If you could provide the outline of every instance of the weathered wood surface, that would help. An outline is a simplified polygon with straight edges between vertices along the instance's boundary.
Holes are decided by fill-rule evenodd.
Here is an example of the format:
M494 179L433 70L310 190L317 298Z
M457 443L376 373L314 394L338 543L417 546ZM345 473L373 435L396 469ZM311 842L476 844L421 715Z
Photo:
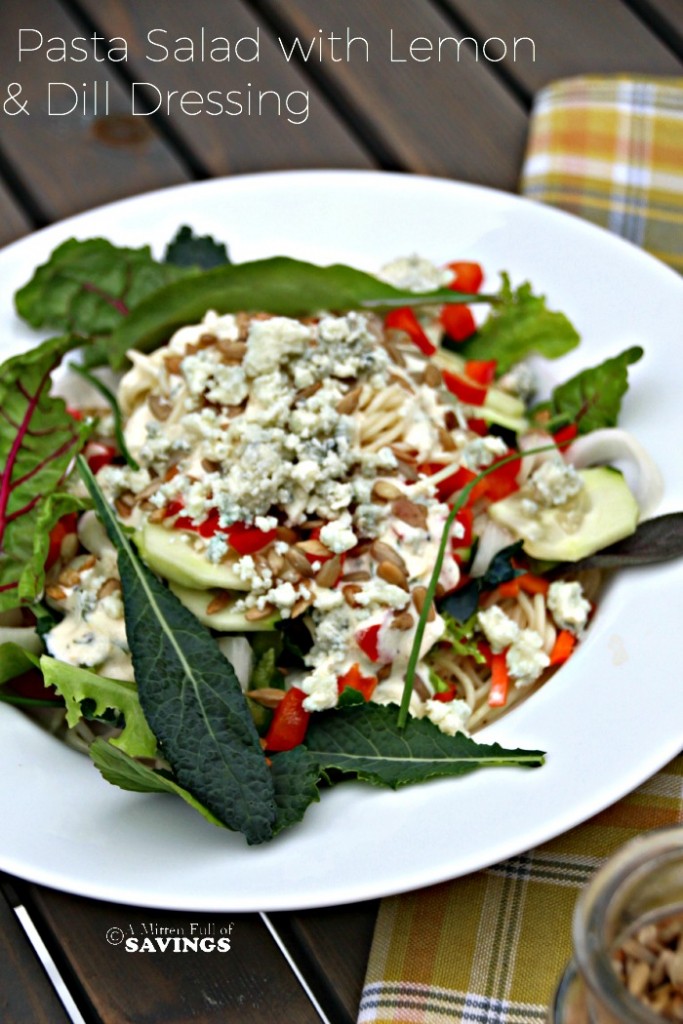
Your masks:
M164 0L163 6L131 0L3 0L0 60L4 82L21 81L32 114L3 117L0 138L0 243L75 212L128 195L202 177L292 167L373 167L436 175L516 190L534 92L557 77L591 73L683 74L683 3L679 0L401 0L231 0L227 5L208 0ZM192 915L146 911L80 899L15 880L15 888L33 918L88 1024L212 1024L218 1022L318 1021L317 1011L259 915ZM271 916L271 922L331 1024L353 1024L372 937L376 903ZM131 81L150 81L162 91L245 89L245 83L274 89L281 95L308 90L311 113L307 122L296 126L270 114L240 118L168 115L130 116ZM97 63L97 82L109 84L109 115L94 111L92 90L86 95L86 115L49 117L46 106L47 81L61 81L78 90L92 75L92 64L60 63L48 67L42 57L17 59L17 31L28 26L39 27L45 36L124 36L131 46L128 63ZM0 1018L4 1024L61 1024L67 1018L7 901L0 900ZM196 36L202 25L208 35L246 36L260 28L260 68L247 64L148 62L145 56L149 28L164 25L170 38ZM144 936L144 926L189 929L193 923L206 928L233 925L229 953L134 953L106 941L109 928ZM320 60L284 59L282 49L299 37L303 44L334 32L346 48L347 27L356 41L349 43L349 60L333 61L328 40ZM442 62L406 59L412 39L461 39L444 45ZM498 60L501 39L509 47L522 36L535 40L535 59L520 45L517 59Z

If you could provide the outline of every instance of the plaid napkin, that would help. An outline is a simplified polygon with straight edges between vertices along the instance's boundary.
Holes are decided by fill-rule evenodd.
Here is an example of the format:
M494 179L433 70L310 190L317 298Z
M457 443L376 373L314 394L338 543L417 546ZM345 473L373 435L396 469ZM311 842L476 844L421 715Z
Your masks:
M563 208L610 230L638 245L683 273L683 78L656 79L588 76L559 81L542 90L536 98L521 185L526 196Z
M491 868L454 881L381 901L357 1024L544 1024L556 985L571 954L571 920L576 897L595 869L622 844L647 829L683 822L683 754L636 791L592 819L548 843ZM610 229L683 271L683 79L655 80L591 77L558 82L541 91L534 108L521 188L528 196L566 209Z

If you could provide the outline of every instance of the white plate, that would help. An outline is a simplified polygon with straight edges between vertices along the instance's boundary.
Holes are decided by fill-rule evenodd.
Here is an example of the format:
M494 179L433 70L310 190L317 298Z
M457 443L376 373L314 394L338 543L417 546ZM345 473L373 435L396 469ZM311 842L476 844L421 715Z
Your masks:
M88 761L45 735L11 707L0 705L0 868L22 877L78 894L150 907L234 912L300 908L349 902L412 889L479 869L551 838L619 799L678 753L683 741L683 692L678 681L681 649L676 597L683 592L683 563L621 574L612 586L577 654L540 693L486 732L484 739L548 751L546 766L536 771L493 769L462 779L433 782L396 793L355 784L341 785L308 810L304 822L265 847L248 848L241 837L212 827L177 799L121 792L105 783ZM680 382L683 378L683 283L672 271L625 243L581 221L509 195L440 180L351 172L313 172L252 176L179 187L121 202L62 222L0 252L0 297L3 355L37 340L12 314L12 294L57 243L68 237L102 235L129 246L151 242L160 250L182 222L227 240L236 261L282 253L321 262L343 261L373 269L394 256L417 252L441 263L455 258L480 259L490 276L509 268L516 283L527 278L572 318L584 337L580 349L551 367L557 379L638 343L647 355L633 370L622 419L658 459L666 481L665 512L683 507Z

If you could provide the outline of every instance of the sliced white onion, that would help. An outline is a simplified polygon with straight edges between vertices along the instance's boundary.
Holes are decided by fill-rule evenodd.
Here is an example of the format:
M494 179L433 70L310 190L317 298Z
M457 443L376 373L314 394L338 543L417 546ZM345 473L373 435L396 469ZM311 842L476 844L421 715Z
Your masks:
M521 486L538 467L548 460L554 458L557 453L557 448L553 447L543 452L539 452L533 455L526 455L522 457L520 470L516 477ZM532 449L547 447L554 444L554 439L551 434L541 431L533 430L519 437L519 448L522 452Z
M253 651L246 637L229 635L221 638L218 642L219 649L232 665L233 669L243 691L248 688L253 668Z
M479 541L475 557L470 570L470 576L475 577L484 575L491 561L499 551L513 543L515 538L507 529L490 519L486 518L484 527L479 535Z
M565 455L566 460L578 468L599 465L612 465L621 470L641 510L641 518L647 518L654 510L661 500L664 488L661 473L645 448L630 433L618 428L604 428L578 438L567 449Z
M7 626L0 626L0 644L11 642L16 644L26 650L30 653L38 655L42 654L44 649L40 638L33 627Z

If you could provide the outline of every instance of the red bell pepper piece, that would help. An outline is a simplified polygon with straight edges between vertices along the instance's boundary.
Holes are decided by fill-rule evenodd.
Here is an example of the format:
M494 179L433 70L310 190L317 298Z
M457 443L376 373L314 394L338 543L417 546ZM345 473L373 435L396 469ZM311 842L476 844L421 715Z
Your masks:
M467 426L470 431L480 436L485 436L489 433L490 427L486 420L479 418L471 418L467 420Z
M305 737L311 713L303 709L303 702L306 698L306 693L299 688L293 687L286 692L284 697L276 707L267 733L265 737L265 749L275 752L279 752L292 749L302 743Z
M481 287L484 277L482 268L479 263L466 261L455 261L447 264L447 268L453 272L454 276L447 287L455 291L471 294L477 293Z
M491 658L491 682L488 699L489 706L494 707L500 707L505 705L507 700L509 688L510 678L509 671L507 667L505 651L500 653L493 654Z
M443 306L440 315L440 321L449 338L456 342L462 342L476 332L476 323L470 308L464 304L453 304Z
M380 628L379 623L357 631L355 637L357 643L362 652L373 662L378 662L380 658L378 639Z
M275 529L265 531L240 523L234 523L225 530L230 546L241 555L251 554L263 549L275 540L277 534Z
M471 379L484 386L488 386L494 381L497 367L497 360L468 360L465 364L465 373Z
M431 699L441 702L447 703L455 699L456 695L456 688L453 686L449 686L447 690L439 691L435 693Z
M343 675L338 678L338 692L341 694L346 687L359 691L367 702L370 699L378 682L376 676L366 676L361 673L359 664L356 661Z
M553 436L556 444L560 447L566 446L574 440L578 433L578 426L574 423L570 423L556 431Z
M520 591L524 592L531 595L539 594L546 595L549 588L549 581L543 577L530 573L524 573L499 585L496 591L496 595L497 599L501 599L513 597L517 597Z
M55 524L50 533L48 553L45 564L45 569L50 569L60 558L62 545L65 538L68 534L75 534L77 530L77 522L78 518L76 513L70 513L63 517Z
M567 661L573 651L576 644L576 636L568 630L560 630L557 635L556 639L550 654L550 665L554 666L562 664Z
M410 307L401 307L389 312L386 316L384 322L385 329L401 330L407 334L413 342L425 355L430 356L436 352L436 347L427 336L413 311Z
M443 380L447 388L463 403L474 406L479 406L483 405L486 398L487 388L474 381L469 380L464 376L443 369L442 374Z
M117 454L116 449L112 446L96 441L89 441L84 450L84 455L91 471L94 475L103 467L112 463Z

